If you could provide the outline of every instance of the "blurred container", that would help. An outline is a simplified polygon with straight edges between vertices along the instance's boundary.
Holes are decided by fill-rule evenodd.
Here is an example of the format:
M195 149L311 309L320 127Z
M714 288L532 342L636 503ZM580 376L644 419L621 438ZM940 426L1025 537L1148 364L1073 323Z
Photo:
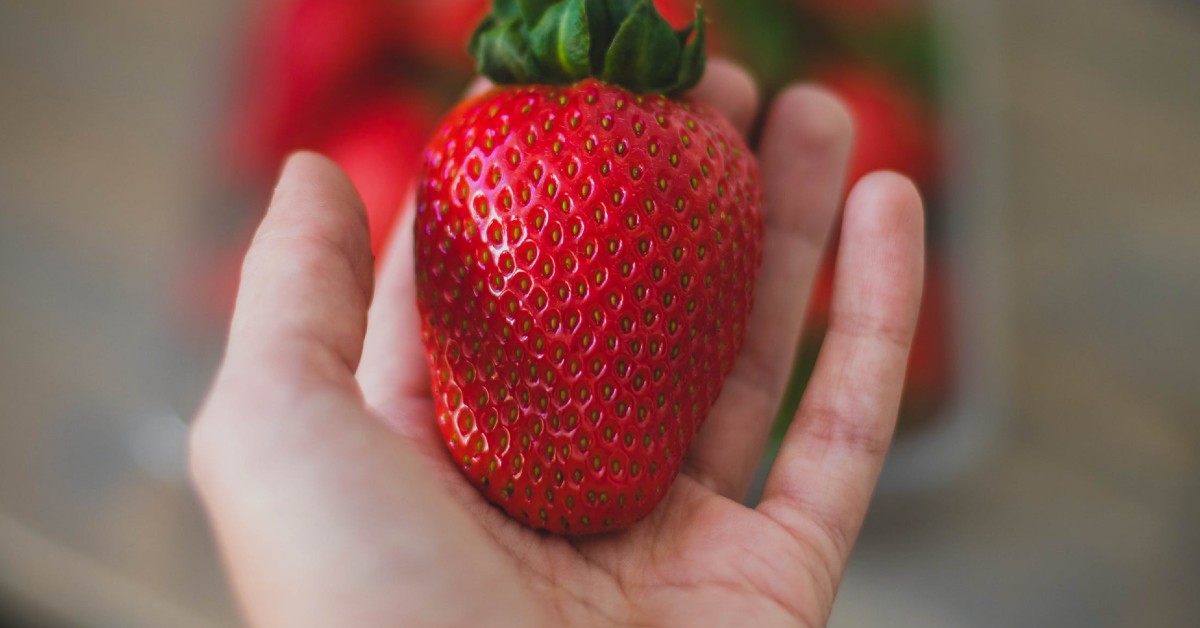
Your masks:
M1006 203L1005 140L1002 120L1003 92L998 9L993 2L962 3L949 0L930 0L934 23L942 49L954 53L942 55L941 126L945 143L942 189L945 207L930 240L931 254L944 260L943 268L951 290L950 317L943 332L950 339L954 368L952 394L930 423L899 432L881 476L880 490L889 494L932 490L953 481L998 446L1008 408L1007 361L1007 293L1004 252L1004 219Z

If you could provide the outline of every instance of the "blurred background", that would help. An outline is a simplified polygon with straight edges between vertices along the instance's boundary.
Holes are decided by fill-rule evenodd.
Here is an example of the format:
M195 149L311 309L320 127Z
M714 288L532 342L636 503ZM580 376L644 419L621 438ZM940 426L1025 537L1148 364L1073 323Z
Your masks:
M900 0L708 0L714 50L754 67L767 94L798 78L819 80L842 95L860 124L853 169L895 168L915 177L930 205L930 274L897 442L834 611L833 626L1200 626L1200 499L1200 342L1200 4L1186 0L1086 0L975 2ZM260 213L280 156L299 146L319 148L344 165L367 202L376 247L386 238L426 133L471 75L462 44L481 8L478 0L212 0L201 2L130 0L0 0L0 626L237 626L237 619L200 509L187 484L185 430L216 363L243 248ZM820 341L823 307L819 281L790 402L802 391L807 365ZM692 1L657 1L674 25L688 21Z

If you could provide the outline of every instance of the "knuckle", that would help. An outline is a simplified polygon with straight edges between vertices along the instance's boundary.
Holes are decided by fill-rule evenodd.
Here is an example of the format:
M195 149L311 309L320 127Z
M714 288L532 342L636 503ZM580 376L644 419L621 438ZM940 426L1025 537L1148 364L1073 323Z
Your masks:
M829 327L829 333L843 335L856 340L866 340L877 341L907 351L914 332L914 325L898 325L881 316L835 308L831 313Z
M807 422L806 436L830 448L867 454L872 457L881 459L885 456L891 442L891 431L878 424L866 410L853 410L832 406L814 406L802 409L802 413L808 415Z

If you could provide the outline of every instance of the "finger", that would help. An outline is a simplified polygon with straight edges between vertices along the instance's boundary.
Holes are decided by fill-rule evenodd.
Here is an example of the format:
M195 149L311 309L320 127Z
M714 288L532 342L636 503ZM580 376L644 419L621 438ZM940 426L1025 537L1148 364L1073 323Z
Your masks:
M393 228L395 232L379 266L375 300L371 309L362 360L357 376L367 402L373 407L384 411L384 415L389 417L398 414L390 411L399 403L404 403L413 398L431 398L429 374L420 337L420 318L416 303L414 244L415 192L411 190L403 205L402 215ZM480 76L474 79L464 92L463 100L478 96L495 86L488 78Z
M462 624L461 615L437 595L452 590L431 563L474 558L488 564L471 586L475 589L507 579L495 566L506 566L489 538L429 469L425 457L366 416L361 401L347 390L354 387L353 365L358 359L372 283L369 239L363 210L348 182L330 162L316 155L300 154L288 161L267 215L247 257L226 363L192 430L189 443L192 472L246 611L254 625L381 625L412 610L412 597L396 596L397 589L414 593L436 612L427 623ZM515 589L501 594L521 596Z
M922 286L923 248L923 219L920 196L908 180L892 173L877 173L864 178L852 193L843 222L829 326L813 375L769 477L760 510L796 532L816 530L826 535L838 553L837 560L844 564L862 521L895 426L907 359L916 322Z
M708 62L704 76L692 93L694 97L709 104L727 118L740 133L747 133L757 113L758 105L757 87L749 74L737 64L721 59L714 59Z
M786 385L814 275L836 214L851 142L852 124L848 113L831 95L815 87L796 87L780 95L769 114L760 157L765 199L764 259L742 353L690 454L691 472L719 493L740 500L752 479Z
M423 446L440 447L440 438L434 422L413 418L430 416L431 391L428 367L420 334L420 316L416 304L414 244L415 193L410 191L401 217L394 228L399 231L392 237L379 266L375 300L371 308L362 359L356 376L367 403L381 415L392 430ZM464 101L478 96L495 86L487 77L477 77L464 92Z
M300 383L322 382L349 386L360 355L373 279L371 254L365 211L352 185L332 162L314 153L298 153L288 160L279 179L272 202L245 258L224 370L238 371L240 375L264 376Z
M476 97L494 87L494 84L487 78L481 76L474 79L467 88L464 94L464 99L468 99Z
M416 296L413 222L415 215L411 194L396 232L381 262L375 300L370 311L368 329L358 379L369 405L385 410L402 399L430 397L429 373L420 336L420 320Z

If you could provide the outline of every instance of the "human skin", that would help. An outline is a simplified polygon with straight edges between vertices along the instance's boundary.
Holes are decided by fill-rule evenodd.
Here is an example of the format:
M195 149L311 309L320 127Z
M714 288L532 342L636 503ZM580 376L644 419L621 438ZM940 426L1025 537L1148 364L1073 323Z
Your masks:
M666 498L650 516L624 532L584 538L562 538L532 531L487 503L455 468L437 431L414 294L411 208L375 273L364 213L353 188L332 162L305 152L290 158L246 259L225 359L192 429L192 471L247 621L259 627L632 625L649 626L822 626L826 622L892 435L920 297L923 260L923 217L920 198L911 183L894 173L875 173L858 182L839 212L853 125L844 108L829 94L809 85L787 89L769 108L759 156L764 185L766 233L760 282L742 353ZM830 325L811 381L756 507L742 506L789 375L812 280L835 221L841 221ZM709 102L745 131L757 109L752 79L728 63L715 60L693 96Z

